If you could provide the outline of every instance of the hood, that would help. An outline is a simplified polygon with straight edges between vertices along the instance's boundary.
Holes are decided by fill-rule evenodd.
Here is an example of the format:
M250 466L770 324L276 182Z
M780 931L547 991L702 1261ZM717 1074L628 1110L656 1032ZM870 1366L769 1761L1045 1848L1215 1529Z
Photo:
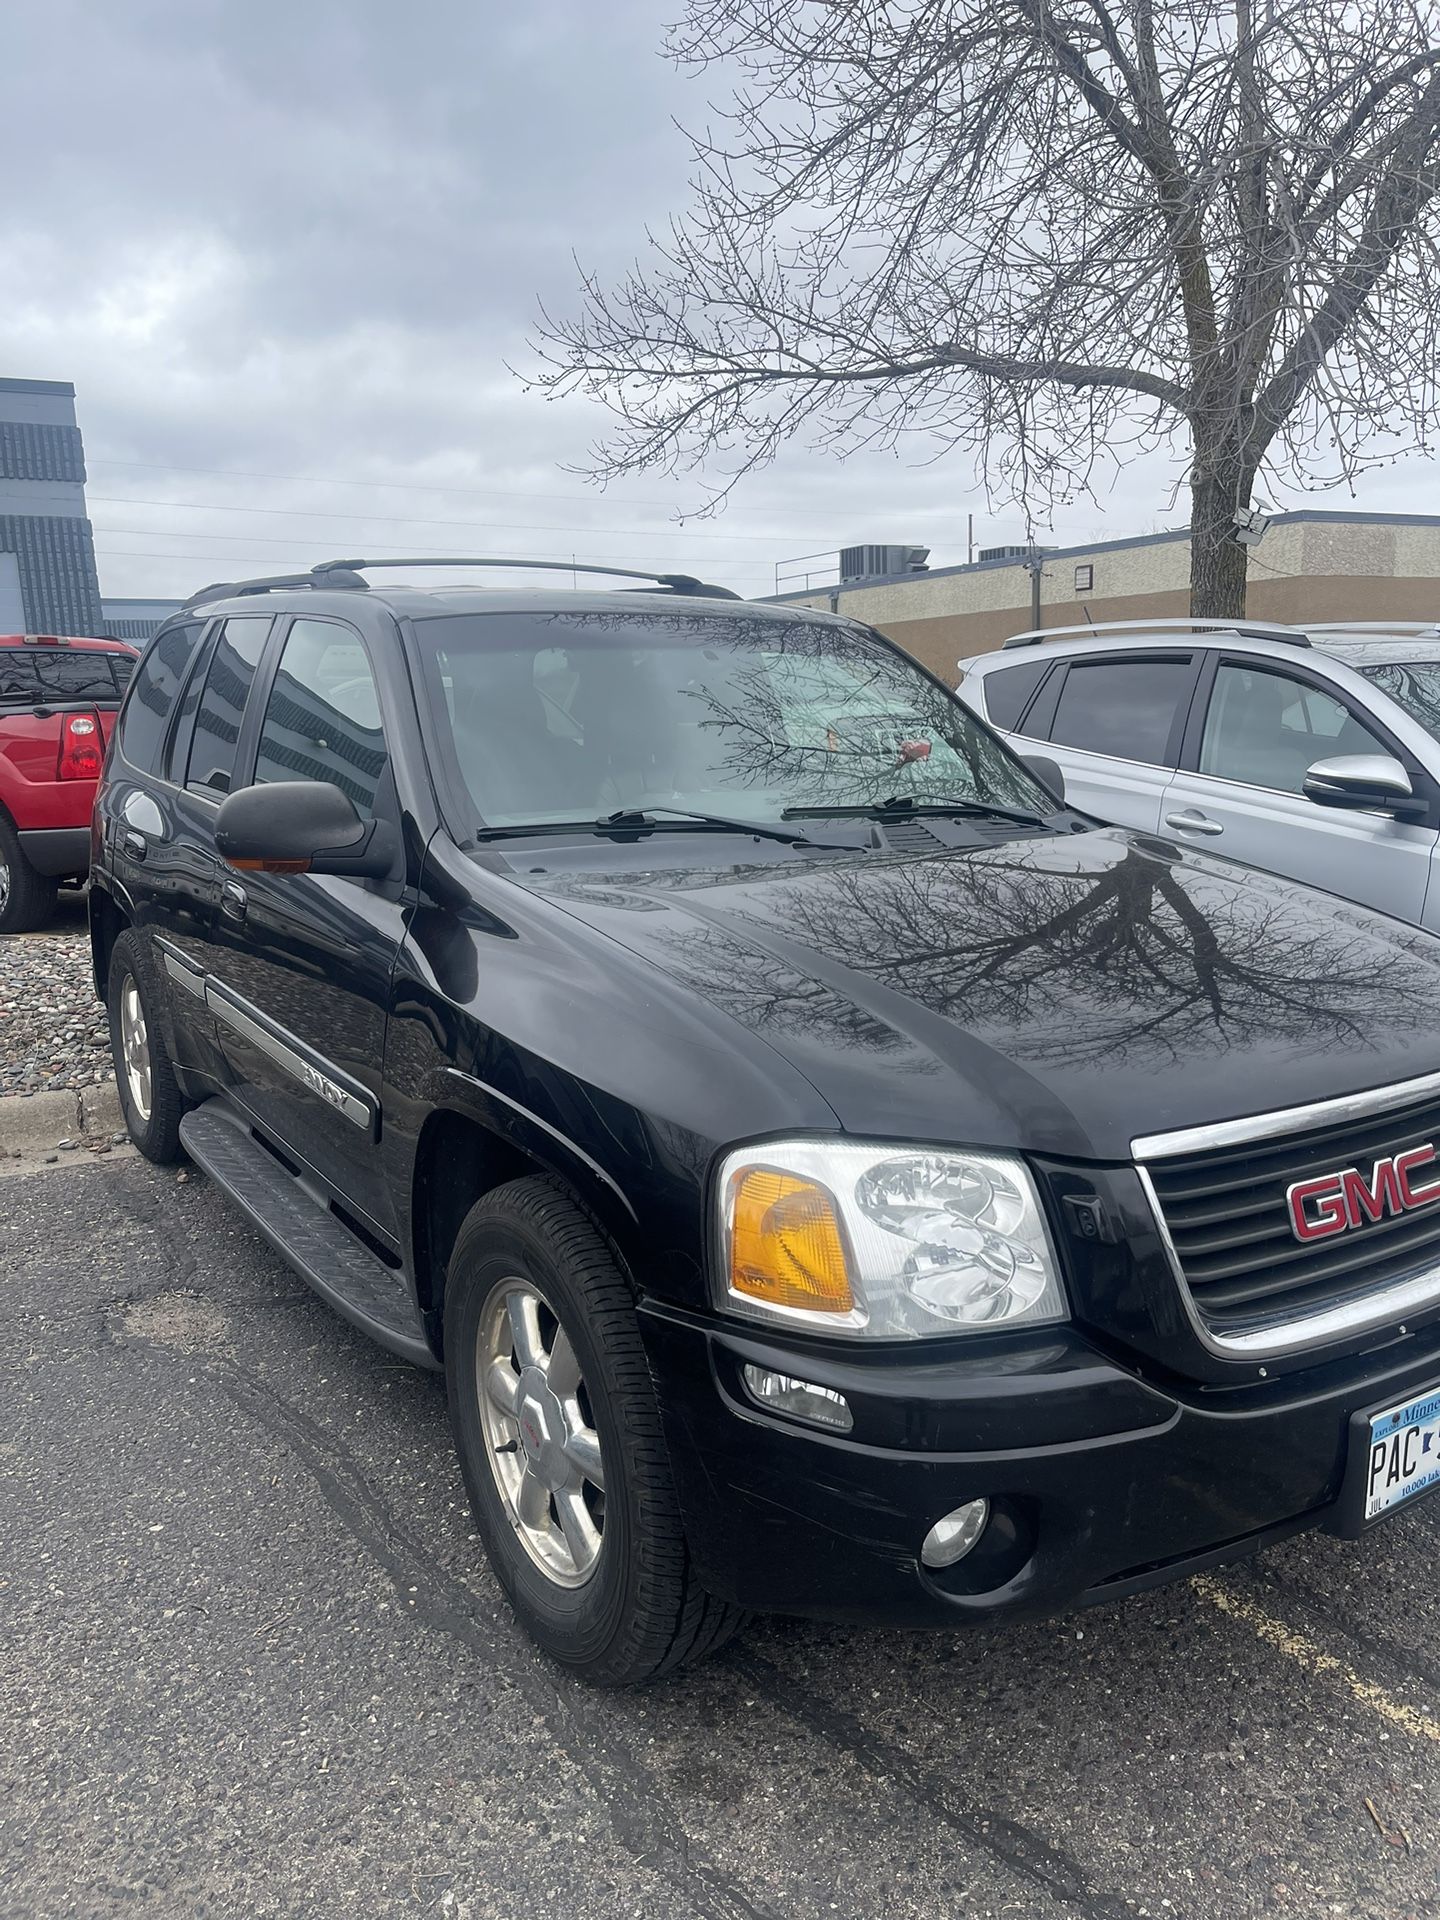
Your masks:
M1124 1160L1135 1136L1304 1103L1440 1069L1440 940L1328 895L1161 841L1107 828L914 857L865 853L820 858L777 848L775 860L742 867L699 864L716 843L657 836L648 842L555 849L513 877L677 979L784 1054L829 1102L847 1132Z

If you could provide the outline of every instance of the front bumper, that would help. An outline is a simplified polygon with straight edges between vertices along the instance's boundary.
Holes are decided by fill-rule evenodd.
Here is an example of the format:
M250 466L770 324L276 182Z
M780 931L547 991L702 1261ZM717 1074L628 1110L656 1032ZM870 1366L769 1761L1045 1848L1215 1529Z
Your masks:
M1341 1506L1351 1415L1440 1381L1440 1332L1433 1328L1284 1378L1222 1388L1149 1382L1068 1327L1024 1337L947 1343L945 1352L842 1353L650 1306L642 1317L691 1551L702 1579L717 1594L747 1608L893 1626L955 1625L967 1620L1041 1615L1121 1596L1239 1556L1310 1525L1344 1530ZM854 1431L843 1437L788 1421L751 1403L740 1378L746 1361L842 1391L854 1412ZM920 1542L938 1517L982 1494L992 1501L992 1524L978 1547L953 1568L932 1574L919 1563Z

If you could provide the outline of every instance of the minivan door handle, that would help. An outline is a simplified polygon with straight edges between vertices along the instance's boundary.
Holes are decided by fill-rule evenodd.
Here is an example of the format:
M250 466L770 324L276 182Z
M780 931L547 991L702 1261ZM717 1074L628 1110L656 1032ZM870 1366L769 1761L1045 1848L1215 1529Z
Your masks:
M228 917L237 921L244 921L248 910L248 895L242 886L233 882L226 882L222 889L221 900L222 912Z
M1174 830L1208 836L1220 835L1224 830L1223 824L1211 819L1194 809L1165 815L1165 824Z

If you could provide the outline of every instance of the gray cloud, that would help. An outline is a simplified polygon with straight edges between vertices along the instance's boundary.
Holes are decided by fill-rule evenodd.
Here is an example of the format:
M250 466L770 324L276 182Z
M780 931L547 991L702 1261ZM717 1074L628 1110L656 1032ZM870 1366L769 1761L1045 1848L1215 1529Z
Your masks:
M862 538L923 539L941 561L964 558L965 513L975 511L985 540L1022 537L1023 517L1014 502L987 508L963 462L923 468L924 448L842 464L795 447L775 470L747 481L721 519L677 527L675 514L703 497L699 481L650 478L599 497L564 470L605 427L602 415L527 395L511 375L539 299L561 309L574 295L572 250L603 270L621 267L684 197L685 151L670 119L704 120L705 92L655 56L669 0L538 0L521 10L489 0L288 0L21 0L6 11L6 153L13 189L0 222L0 373L75 379L91 463L90 501L107 592L183 592L203 578L356 550L495 550L685 565L754 592L769 590L776 560ZM1176 522L1170 468L1122 469L1110 496L1056 518L1061 538L1112 537ZM1433 491L1433 469L1414 464L1368 482L1362 506L1419 506ZM186 468L329 477L326 483L191 472Z

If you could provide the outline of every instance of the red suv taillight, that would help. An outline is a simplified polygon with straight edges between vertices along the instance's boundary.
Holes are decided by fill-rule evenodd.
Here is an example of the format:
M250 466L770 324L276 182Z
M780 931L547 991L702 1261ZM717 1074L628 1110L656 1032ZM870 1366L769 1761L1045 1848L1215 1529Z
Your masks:
M101 772L103 757L103 740L97 720L86 713L63 716L57 777L61 780L97 780Z

